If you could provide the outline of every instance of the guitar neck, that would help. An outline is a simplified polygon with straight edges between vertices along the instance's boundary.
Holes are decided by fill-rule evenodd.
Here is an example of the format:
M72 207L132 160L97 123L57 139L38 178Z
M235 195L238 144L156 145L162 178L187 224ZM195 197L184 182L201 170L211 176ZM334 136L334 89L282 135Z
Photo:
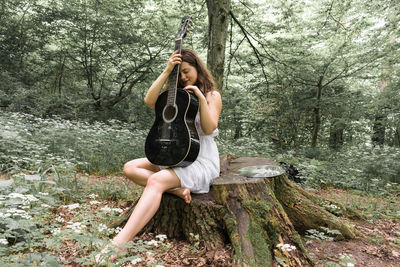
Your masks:
M176 65L175 65L170 75L170 80L168 96L167 104L172 106L175 104L176 98L176 94L178 83L179 75L179 71L180 65L178 64ZM179 51L180 54L181 52L181 50L182 38L180 38L175 41L175 50L173 51Z

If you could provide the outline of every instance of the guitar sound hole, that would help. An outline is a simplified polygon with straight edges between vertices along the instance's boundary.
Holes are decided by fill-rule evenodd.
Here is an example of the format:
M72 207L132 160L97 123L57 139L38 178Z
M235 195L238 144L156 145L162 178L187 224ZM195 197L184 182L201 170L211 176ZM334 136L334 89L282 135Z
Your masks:
M169 105L164 108L163 117L166 122L170 122L174 120L177 114L177 108L178 107Z

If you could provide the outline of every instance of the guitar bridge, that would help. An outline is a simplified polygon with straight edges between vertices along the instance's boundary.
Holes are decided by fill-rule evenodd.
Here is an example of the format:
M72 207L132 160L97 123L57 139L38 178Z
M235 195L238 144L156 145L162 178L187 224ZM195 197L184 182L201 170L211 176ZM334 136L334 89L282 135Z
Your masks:
M160 143L162 147L166 147L168 146L175 145L177 144L177 140L175 139L156 139L155 141L159 143L159 145Z

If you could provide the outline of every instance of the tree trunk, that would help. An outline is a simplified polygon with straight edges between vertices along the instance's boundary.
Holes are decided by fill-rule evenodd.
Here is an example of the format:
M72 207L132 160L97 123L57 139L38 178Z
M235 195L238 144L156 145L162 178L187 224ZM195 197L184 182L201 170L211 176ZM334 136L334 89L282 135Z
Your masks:
M206 3L207 3L209 24L208 36L209 40L208 45L207 61L207 65L214 77L216 82L219 89L222 89L224 72L225 52L227 33L228 24L229 22L230 0L207 0Z
M378 103L377 110L375 114L375 117L373 125L373 131L372 138L371 138L374 145L376 145L383 146L385 142L385 135L386 127L385 122L387 118L387 116L385 110L385 104L378 104L385 101L380 100L382 101L377 101ZM380 92L379 98L383 98L382 92L385 90L390 83L392 74L389 66L385 64L382 68L381 73L382 79L381 77L381 82L379 90Z
M221 176L217 178L208 194L195 194L191 204L186 204L182 199L169 194L164 194L158 211L152 219L143 230L165 234L170 237L198 241L194 238L198 235L198 240L202 241L208 250L222 247L230 243L234 250L233 261L235 266L274 266L277 262L291 266L309 266L313 265L303 245L299 232L303 232L308 229L316 229L320 231L327 231L323 227L339 230L344 238L355 238L355 230L341 220L328 209L332 203L310 194L298 187L284 175L271 178L247 178L237 174L237 170L246 166L263 165L274 165L273 161L265 158L248 157L233 159L228 156L221 156ZM121 219L113 223L114 227L124 224L131 214L133 207L122 215ZM282 249L279 244L289 244L297 248L290 251ZM342 209L341 214L345 214L346 210Z
M330 130L329 146L334 149L340 149L342 146L344 141L343 138L343 134L345 126L344 121L341 119L336 119L334 120L333 121Z
M318 84L317 87L316 101L316 105L314 108L314 126L312 136L311 146L314 147L316 147L319 129L320 129L321 122L320 109L320 103L322 91L322 86L323 76L321 76Z
M376 145L383 146L385 141L385 133L386 129L384 121L385 121L386 117L385 115L381 113L382 114L377 113L375 116L375 120L373 126L373 131L372 140L374 145Z
M400 126L397 126L396 129L394 137L394 142L393 146L395 146L400 147Z

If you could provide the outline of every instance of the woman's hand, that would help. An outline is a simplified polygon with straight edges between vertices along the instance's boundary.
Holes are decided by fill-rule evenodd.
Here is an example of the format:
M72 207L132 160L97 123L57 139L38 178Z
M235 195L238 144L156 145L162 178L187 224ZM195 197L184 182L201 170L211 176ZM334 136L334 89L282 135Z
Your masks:
M203 94L197 86L193 85L189 85L183 88L183 89L193 93L196 95L200 102L201 99L202 100L206 100L205 96Z
M181 54L178 53L178 51L176 51L172 53L167 63L165 70L170 73L177 64L181 64L182 63Z

